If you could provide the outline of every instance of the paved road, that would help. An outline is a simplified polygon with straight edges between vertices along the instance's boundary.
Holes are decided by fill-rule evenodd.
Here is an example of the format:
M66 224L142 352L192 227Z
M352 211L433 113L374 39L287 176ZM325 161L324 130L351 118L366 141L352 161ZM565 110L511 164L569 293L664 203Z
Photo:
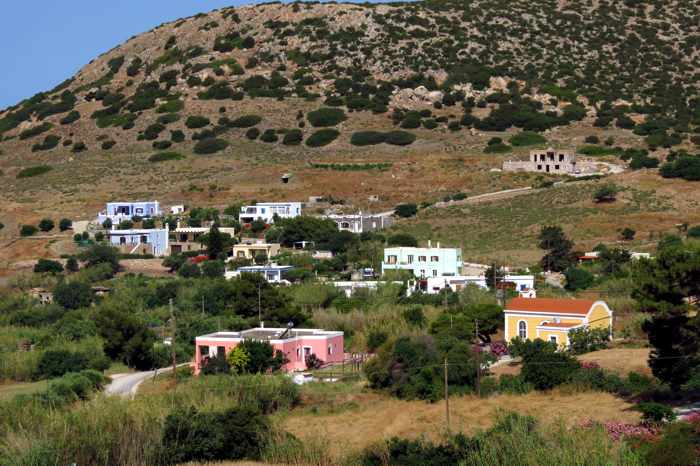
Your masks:
M105 393L124 397L134 398L139 386L143 381L153 377L156 372L159 374L172 371L172 367L160 368L162 369L126 374L115 374L111 376L112 382L106 386ZM178 365L178 367L190 364L188 363Z

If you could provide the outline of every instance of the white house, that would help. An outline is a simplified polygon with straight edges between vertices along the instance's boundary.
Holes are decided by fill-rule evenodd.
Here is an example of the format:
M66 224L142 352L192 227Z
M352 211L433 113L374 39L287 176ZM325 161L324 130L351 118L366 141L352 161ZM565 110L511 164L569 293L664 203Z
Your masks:
M356 234L378 230L390 227L393 223L392 217L386 216L367 214L362 214L361 212L357 214L334 214L326 215L322 218L333 220L337 225L340 231L348 231Z
M429 241L428 247L393 247L384 249L384 258L382 264L382 274L390 270L410 270L416 278L424 279L430 277L456 276L461 274L462 256L461 249L457 248L441 248L438 242L437 247L433 247Z
M147 218L160 216L162 213L158 201L138 201L134 202L111 202L106 204L106 209L98 213L97 221L102 224L109 218L113 224L117 224L125 220L131 220L135 217Z
M457 292L470 284L473 284L482 288L487 288L487 284L485 275L459 275L457 276L427 277L424 291L429 294L436 294L448 286L452 291ZM522 296L532 296L534 289L534 283L535 279L533 275L510 275L506 274L503 279L503 283L512 283L518 293Z
M233 271L225 271L225 278L228 279L234 278L239 276L243 273L249 273L262 274L266 281L270 283L286 283L285 274L296 267L289 265L268 264L270 265L252 266L241 267Z
M119 230L114 229L107 231L107 236L111 244L119 248L122 252L130 254L153 254L154 256L161 257L169 253L169 230L166 223L166 228L162 229L141 229Z
M293 218L301 215L302 207L302 202L286 202L284 203L257 203L256 205L242 206L239 215L239 220L241 224L251 223L259 218L268 224L274 223L274 216L276 215L280 218Z
M177 215L181 214L185 212L185 206L181 204L179 205L174 205L170 207L170 213L173 215Z

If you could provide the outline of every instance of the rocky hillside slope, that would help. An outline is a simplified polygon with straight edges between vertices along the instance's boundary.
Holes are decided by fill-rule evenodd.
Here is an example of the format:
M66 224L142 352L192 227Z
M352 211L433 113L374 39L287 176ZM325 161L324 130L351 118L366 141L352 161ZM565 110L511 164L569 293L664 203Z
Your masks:
M263 143L316 148L331 144L338 136L337 126L346 120L359 121L353 145L381 144L410 145L415 139L412 128L499 131L513 126L538 132L586 118L601 128L611 125L636 131L652 147L671 146L692 138L700 125L699 83L700 43L698 4L681 0L507 1L490 0L462 1L430 1L374 5L297 3L227 8L161 25L103 54L53 90L38 94L0 114L0 148L4 153L111 151L185 150L191 148L199 154L221 151L245 136ZM404 131L364 134L373 128L362 119L363 115L382 115ZM284 113L262 114L287 99Z

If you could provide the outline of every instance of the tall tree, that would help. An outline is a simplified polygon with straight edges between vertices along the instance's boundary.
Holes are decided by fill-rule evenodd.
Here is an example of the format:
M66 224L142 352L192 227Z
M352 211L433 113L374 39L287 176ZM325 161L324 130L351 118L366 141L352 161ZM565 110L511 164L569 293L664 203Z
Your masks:
M653 349L650 355L649 364L655 376L677 388L684 384L694 376L700 376L700 316L691 313L690 303L696 303L700 298L700 250L678 246L661 249L654 260L641 260L636 266L634 272L634 281L636 285L632 295L637 301L641 310L649 314L651 318L643 325Z
M546 270L561 272L565 270L575 262L575 255L572 250L574 243L568 239L560 226L543 226L539 236L539 248L545 250L545 254L541 260L541 266Z

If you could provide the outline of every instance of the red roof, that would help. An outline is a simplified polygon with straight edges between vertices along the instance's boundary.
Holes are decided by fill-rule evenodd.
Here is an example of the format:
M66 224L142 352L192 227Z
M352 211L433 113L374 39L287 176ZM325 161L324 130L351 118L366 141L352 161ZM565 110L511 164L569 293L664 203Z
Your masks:
M511 311L538 313L546 312L547 313L578 314L583 316L587 315L589 311L595 302L590 300L572 299L533 298L523 298L519 297L513 299L507 303L505 309Z

